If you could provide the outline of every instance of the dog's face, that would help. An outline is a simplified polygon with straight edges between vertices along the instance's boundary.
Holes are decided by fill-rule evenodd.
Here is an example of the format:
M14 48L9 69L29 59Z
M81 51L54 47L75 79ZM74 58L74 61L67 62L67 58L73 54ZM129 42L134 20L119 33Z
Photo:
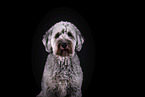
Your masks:
M62 22L57 23L48 30L44 36L43 40L42 41L44 45L47 52L52 53L57 56L64 57L72 57L74 55L75 51L76 49L76 51L80 51L82 47L82 45L84 42L84 40L80 32L77 28L77 27L73 25L73 24L69 22L65 22L61 21Z

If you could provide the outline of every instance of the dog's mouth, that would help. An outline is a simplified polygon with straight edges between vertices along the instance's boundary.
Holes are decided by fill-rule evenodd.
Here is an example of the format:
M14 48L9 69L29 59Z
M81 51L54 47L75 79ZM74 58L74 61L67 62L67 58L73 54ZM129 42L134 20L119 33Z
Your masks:
M58 49L56 54L62 56L70 56L68 55L72 54L72 49L70 43L59 43L58 45Z

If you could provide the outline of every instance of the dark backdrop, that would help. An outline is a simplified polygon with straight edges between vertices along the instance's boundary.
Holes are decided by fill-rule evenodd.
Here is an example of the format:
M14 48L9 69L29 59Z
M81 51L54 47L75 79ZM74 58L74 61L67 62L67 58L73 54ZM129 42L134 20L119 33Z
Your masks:
M46 52L42 43L42 37L45 32L55 23L61 20L66 20L71 22L75 24L81 32L85 39L83 47L81 51L77 53L80 59L84 74L83 89L83 97L90 97L91 94L96 97L105 96L122 96L127 95L141 94L136 92L137 86L142 86L136 82L140 81L139 75L141 74L136 67L140 61L136 60L136 54L138 46L134 45L138 43L138 37L134 36L139 32L137 26L139 25L138 21L140 21L140 7L142 10L142 6L137 7L138 3L134 2L106 1L100 1L82 0L78 1L72 0L67 1L57 0L53 0L45 2L38 0L40 1L30 2L23 1L17 2L7 2L3 3L3 7L1 11L1 25L2 23L1 32L1 57L2 55L1 64L1 80L4 87L2 93L6 96L8 95L21 97L21 96L25 95L25 97L35 97L39 94L40 90L40 83L44 65L48 54ZM54 9L59 9L59 11L53 12ZM68 9L61 11L62 7Z

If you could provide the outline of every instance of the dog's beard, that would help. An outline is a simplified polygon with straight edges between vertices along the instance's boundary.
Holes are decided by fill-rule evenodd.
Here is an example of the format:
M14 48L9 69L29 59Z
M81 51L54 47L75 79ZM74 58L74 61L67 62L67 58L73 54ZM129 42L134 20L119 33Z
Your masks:
M63 56L68 56L72 54L73 50L72 52L72 46L70 42L68 42L67 45L66 49L65 47L64 49L61 45L61 43L58 43L56 55L62 56L65 57Z

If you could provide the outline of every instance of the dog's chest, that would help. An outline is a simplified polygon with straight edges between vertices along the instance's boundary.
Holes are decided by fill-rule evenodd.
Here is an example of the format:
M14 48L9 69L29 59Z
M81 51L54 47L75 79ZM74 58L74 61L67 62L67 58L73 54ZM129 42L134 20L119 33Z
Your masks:
M57 67L57 70L53 73L55 73L54 79L57 81L59 81L70 80L72 77L74 73L72 72L74 72L73 69L74 68L72 63L71 59L65 59L61 61L57 61L56 63Z

